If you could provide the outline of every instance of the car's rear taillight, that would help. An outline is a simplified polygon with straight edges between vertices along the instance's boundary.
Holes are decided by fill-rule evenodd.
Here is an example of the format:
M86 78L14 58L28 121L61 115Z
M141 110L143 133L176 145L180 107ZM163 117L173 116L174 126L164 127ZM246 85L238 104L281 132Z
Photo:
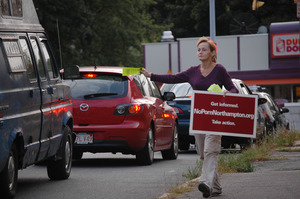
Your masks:
M174 111L178 114L179 114L183 113L182 109L181 109L177 107L173 107Z
M88 74L83 74L83 77L90 78L94 78L98 76L97 74L91 73L86 73Z
M114 115L130 115L137 114L141 112L142 112L143 108L143 104L122 104L117 106L114 112Z

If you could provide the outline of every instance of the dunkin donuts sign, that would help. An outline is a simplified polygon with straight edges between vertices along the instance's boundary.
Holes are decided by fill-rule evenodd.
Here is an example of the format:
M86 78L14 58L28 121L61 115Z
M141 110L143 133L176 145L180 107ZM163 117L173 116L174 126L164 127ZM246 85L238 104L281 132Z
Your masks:
M298 33L289 33L287 34L276 34L272 35L272 57L280 57L299 56L300 54L300 34Z

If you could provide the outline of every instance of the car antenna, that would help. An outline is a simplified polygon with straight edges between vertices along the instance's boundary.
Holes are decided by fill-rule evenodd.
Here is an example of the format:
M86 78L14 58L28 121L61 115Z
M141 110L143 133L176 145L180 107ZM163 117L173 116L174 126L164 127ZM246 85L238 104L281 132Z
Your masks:
M56 21L57 30L58 42L59 48L60 62L60 68L62 68L62 58L61 45L60 36L59 27L59 23L57 18Z

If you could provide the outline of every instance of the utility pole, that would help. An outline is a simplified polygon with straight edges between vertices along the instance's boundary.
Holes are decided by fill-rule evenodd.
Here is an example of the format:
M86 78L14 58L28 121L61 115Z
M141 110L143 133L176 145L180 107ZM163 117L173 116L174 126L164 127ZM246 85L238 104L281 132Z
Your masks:
M209 0L209 5L210 13L209 11L210 17L210 40L215 41L213 42L217 42L215 40L216 34L215 19L215 0Z

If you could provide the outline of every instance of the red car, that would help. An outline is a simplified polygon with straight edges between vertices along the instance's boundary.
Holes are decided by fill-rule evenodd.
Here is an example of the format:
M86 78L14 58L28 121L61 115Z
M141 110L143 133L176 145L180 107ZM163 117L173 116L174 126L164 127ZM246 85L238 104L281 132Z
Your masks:
M151 81L143 75L136 75L122 76L123 67L96 67L79 67L80 77L72 80L66 80L72 90L74 123L73 128L76 135L76 140L74 144L73 158L78 159L82 157L83 152L90 152L94 153L101 152L110 152L115 153L120 152L124 154L131 154L136 155L136 159L143 164L148 165L153 164L154 151L161 151L163 159L176 159L178 155L178 133L177 126L178 122L176 112L167 104L167 100L171 100L175 98L175 94L168 92L162 96L159 89L155 83Z

